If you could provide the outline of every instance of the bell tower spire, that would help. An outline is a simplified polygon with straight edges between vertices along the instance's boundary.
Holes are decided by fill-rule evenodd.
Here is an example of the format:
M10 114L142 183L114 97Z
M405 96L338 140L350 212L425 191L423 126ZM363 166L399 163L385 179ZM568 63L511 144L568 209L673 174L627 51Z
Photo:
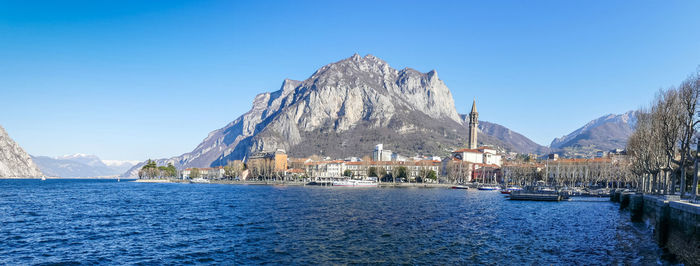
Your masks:
M477 140L478 118L478 114L476 106L475 97L473 103L471 110L469 114L469 129L468 136L469 134L468 144L468 148L471 149L476 149L477 147Z

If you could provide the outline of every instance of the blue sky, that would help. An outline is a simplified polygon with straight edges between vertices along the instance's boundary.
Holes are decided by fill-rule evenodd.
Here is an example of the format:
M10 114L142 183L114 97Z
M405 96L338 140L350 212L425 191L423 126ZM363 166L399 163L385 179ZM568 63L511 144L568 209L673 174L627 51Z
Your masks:
M700 1L485 1L481 2L401 1L83 1L0 1L0 124L32 155L95 154L104 159L131 160L168 157L190 151L211 131L221 127L247 111L257 93L277 90L285 78L304 80L320 67L355 54L373 54L399 69L409 67L425 72L435 68L453 93L458 112L467 113L475 96L481 119L502 124L544 145L602 115L628 111L649 103L657 89L677 84L700 65Z

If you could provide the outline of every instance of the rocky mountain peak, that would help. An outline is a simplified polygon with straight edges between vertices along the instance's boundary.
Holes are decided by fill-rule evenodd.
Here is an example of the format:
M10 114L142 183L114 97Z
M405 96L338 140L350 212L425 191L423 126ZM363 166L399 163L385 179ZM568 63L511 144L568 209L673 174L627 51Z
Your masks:
M550 145L552 149L568 150L568 156L589 156L598 150L606 150L618 148L625 148L627 140L633 131L636 123L636 111L629 111L622 114L610 114L602 116L589 122L567 135L554 139Z
M28 154L13 140L10 137L3 127L0 125L0 177L38 177L43 176L41 172Z
M255 152L273 150L280 148L287 150L293 156L306 156L316 153L331 155L356 155L361 150L370 150L373 143L369 140L357 145L351 150L340 147L354 138L365 136L371 131L382 131L370 134L391 139L403 137L407 134L418 134L419 130L444 136L451 136L450 143L454 142L462 122L458 114L450 91L434 70L425 73L409 68L397 70L384 61L372 55L362 56L355 54L350 57L321 67L304 81L285 79L279 90L260 94L255 97L251 110L219 130L214 131L192 152L166 160L180 167L205 167L225 164L229 160L242 159ZM434 146L426 147L426 152L435 152L436 142ZM389 139L382 142L390 143ZM446 126L451 129L447 132Z

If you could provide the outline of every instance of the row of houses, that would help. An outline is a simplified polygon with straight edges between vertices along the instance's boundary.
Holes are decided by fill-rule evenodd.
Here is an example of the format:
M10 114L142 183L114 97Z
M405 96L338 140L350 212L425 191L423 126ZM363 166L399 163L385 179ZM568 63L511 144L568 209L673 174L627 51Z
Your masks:
M415 179L422 176L429 171L433 171L436 175L440 174L441 161L426 160L416 161L369 161L351 162L339 160L329 161L308 162L304 164L305 170L309 177L332 178L341 177L345 175L347 170L351 177L362 178L377 177L369 173L373 167L377 171L387 173L394 173L400 167L405 167L408 179Z
M375 146L374 155L374 160L362 160L353 156L343 160L331 160L330 158L313 160L309 158L289 158L284 150L278 149L273 152L264 152L253 155L246 160L247 170L241 179L266 177L279 178L301 177L313 179L336 178L347 176L363 179L374 177L379 174L392 174L399 167L405 167L407 178L412 179L424 177L427 172L432 171L439 176L446 176L455 171L449 173L448 169L456 162L465 163L459 165L461 174L467 180L471 180L473 176L478 175L481 168L488 167L490 171L499 168L502 162L502 157L495 149L488 147L481 147L474 149L462 149L454 151L450 157L443 158L432 156L427 156L408 158L383 149L383 144ZM210 179L223 179L225 172L223 167L215 168L199 168L199 177ZM181 178L192 178L193 168L187 168L181 174ZM378 173L369 173L373 167Z

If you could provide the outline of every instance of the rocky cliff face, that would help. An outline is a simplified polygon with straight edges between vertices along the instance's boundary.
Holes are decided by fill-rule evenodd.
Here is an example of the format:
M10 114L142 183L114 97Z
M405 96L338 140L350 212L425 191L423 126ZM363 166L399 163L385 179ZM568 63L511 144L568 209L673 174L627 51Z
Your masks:
M34 163L28 154L15 142L11 139L3 127L0 125L0 177L21 177L34 178L43 176L41 172Z
M567 155L573 155L573 153L579 153L583 156L588 156L598 150L609 150L617 148L624 149L628 139L634 130L636 123L636 111L630 111L623 114L612 114L606 115L591 121L582 127L565 136L559 138L555 138L550 145L550 148L567 151Z
M434 70L424 73L408 68L397 71L384 61L371 55L363 57L357 55L322 67L304 81L285 80L278 91L256 95L251 110L224 127L212 132L192 152L168 159L156 160L160 164L172 163L178 167L204 167L225 165L227 161L241 159L257 151L284 149L292 156L307 156L318 154L337 157L369 155L375 143L383 143L386 148L411 156L417 153L437 155L447 155L452 148L464 146L466 129L455 108L454 101L450 91ZM141 164L129 171L133 175Z

